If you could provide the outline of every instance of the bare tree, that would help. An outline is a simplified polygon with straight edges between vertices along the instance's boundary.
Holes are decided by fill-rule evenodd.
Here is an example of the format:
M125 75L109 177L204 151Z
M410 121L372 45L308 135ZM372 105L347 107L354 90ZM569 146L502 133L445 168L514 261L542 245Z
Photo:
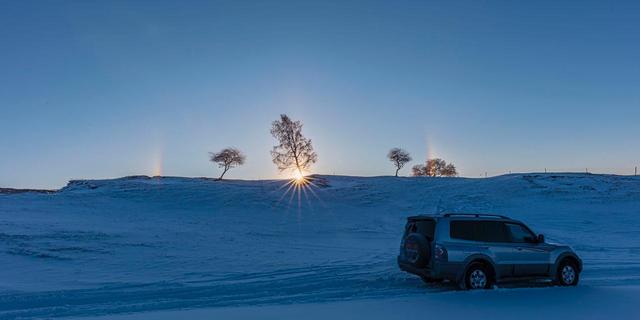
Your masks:
M446 166L446 162L444 160L437 158L433 159L428 159L426 165L426 175L432 177L441 176L443 171Z
M389 152L387 156L389 160L393 163L396 168L395 175L397 178L399 170L406 164L406 163L411 161L413 159L409 156L411 155L406 151L400 148L392 148Z
M412 168L412 175L415 176L426 176L426 169L425 165L419 164L418 165L414 165Z
M217 153L210 153L210 161L218 164L219 167L224 169L218 180L222 180L223 177L228 170L234 167L239 166L244 164L246 158L241 151L235 148L230 147L224 149Z
M273 162L281 172L288 169L297 170L302 175L304 170L308 170L312 164L317 161L317 155L313 150L312 143L310 139L305 138L302 134L302 123L299 121L293 121L286 114L281 114L280 119L272 122L271 134L278 140L279 144L273 147L271 153Z
M457 170L454 164L451 163L447 164L444 160L437 158L427 160L426 165L421 165L423 164L416 165L412 168L412 172L413 176L423 176L438 177L443 176L450 177L457 176Z
M451 177L457 176L458 173L457 172L455 165L451 163L450 163L445 166L441 173L442 176Z

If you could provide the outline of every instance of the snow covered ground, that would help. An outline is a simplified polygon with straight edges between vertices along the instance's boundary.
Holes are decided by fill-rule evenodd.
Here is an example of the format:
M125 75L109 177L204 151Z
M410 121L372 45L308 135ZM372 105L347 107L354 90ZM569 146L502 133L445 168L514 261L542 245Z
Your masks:
M562 311L577 318L639 318L640 286L640 177L576 174L515 174L486 179L363 177L322 176L317 187L298 193L288 192L284 181L215 181L208 179L130 177L121 179L74 181L57 193L9 193L0 195L0 319L74 317L173 318L301 318L350 318L368 315L386 318L436 310L452 317L479 314L503 318L532 313L536 318ZM460 292L447 285L425 285L417 278L401 272L395 264L402 229L407 215L441 211L475 211L500 213L524 220L537 232L544 233L548 240L571 244L585 261L581 285L576 288L513 288L482 292Z
M160 311L112 316L89 317L93 320L133 320L150 319L165 320L184 319L197 320L220 319L266 319L270 320L291 319L319 320L324 319L338 320L365 319L493 319L498 320L583 319L638 319L640 313L637 306L640 287L584 287L586 288L499 290L488 292L447 292L439 294L428 294L397 298L370 299L338 302L247 307L226 307L211 309L198 309L174 311Z

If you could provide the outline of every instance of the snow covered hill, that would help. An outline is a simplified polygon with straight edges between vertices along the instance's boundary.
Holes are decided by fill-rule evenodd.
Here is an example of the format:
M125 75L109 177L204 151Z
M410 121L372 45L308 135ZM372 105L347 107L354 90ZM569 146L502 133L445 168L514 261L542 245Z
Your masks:
M452 288L445 286L426 286L417 278L399 271L395 261L405 217L409 215L446 211L499 213L523 220L549 240L571 244L584 260L585 266L581 285L574 290L597 290L602 287L640 287L640 177L581 174L514 174L485 179L318 176L314 187L296 193L282 181L217 181L201 178L151 178L142 176L117 179L73 181L55 193L19 192L0 193L0 319L110 315L121 313L263 305L288 305L324 303L335 301L370 301L452 294ZM551 296L564 288L514 290L552 290Z

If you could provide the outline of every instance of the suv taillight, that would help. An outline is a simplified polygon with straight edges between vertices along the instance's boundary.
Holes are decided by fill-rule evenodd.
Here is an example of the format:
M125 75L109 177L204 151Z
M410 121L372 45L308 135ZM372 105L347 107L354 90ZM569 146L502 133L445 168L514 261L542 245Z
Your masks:
M439 244L435 244L434 247L434 258L437 260L445 261L448 259L447 252L446 248L443 246Z

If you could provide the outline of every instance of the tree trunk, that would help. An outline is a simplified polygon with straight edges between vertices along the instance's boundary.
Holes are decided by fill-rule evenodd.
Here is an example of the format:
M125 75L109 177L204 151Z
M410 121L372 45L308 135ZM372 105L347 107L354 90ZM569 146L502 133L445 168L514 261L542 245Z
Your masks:
M398 172L400 169L401 168L397 168L395 172L395 177L398 177Z
M222 179L224 175L228 170L228 168L225 168L221 175L217 180L222 180Z
M296 168L299 172L301 177L302 175L303 177L303 174L300 167L297 154L294 153L294 157L296 165Z

